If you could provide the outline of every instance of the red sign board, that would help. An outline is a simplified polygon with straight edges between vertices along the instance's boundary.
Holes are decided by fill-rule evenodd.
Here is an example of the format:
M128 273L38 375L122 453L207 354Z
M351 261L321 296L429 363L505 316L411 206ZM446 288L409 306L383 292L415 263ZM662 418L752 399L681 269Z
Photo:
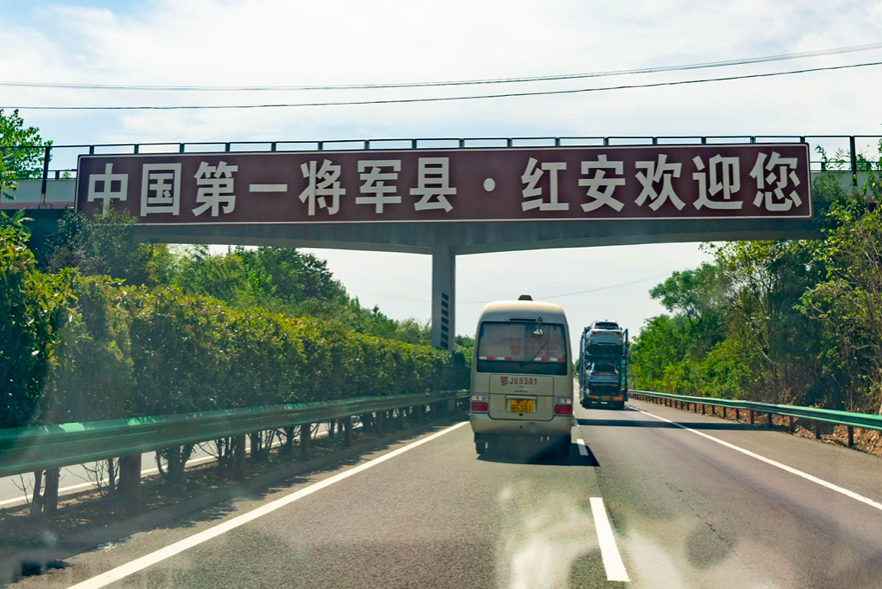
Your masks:
M77 179L77 209L87 214L110 206L130 212L143 224L320 223L658 219L811 217L809 154L807 144L768 144L411 150L115 155L80 156Z

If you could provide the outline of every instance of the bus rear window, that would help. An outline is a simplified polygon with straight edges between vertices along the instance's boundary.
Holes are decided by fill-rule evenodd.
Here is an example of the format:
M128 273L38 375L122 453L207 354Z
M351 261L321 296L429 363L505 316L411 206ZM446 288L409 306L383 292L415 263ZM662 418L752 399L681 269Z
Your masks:
M481 324L479 335L477 359L477 371L482 372L504 371L508 372L563 375L567 374L568 356L564 325L529 322L486 322Z

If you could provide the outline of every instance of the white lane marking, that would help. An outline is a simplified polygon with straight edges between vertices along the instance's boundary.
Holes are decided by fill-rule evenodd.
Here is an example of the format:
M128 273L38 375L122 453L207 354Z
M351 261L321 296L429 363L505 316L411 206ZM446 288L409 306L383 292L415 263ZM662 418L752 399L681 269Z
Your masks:
M579 451L582 456L588 456L589 454L585 441L583 439L579 438L578 440L577 438L577 443L579 450Z
M470 423L464 421L403 447L278 499L260 507L203 531L73 586L69 589L85 589L100 588L117 581L243 525L275 511L300 499L373 467L442 436Z
M882 511L882 504L857 493L776 461L704 433L692 429L679 423L661 417L639 408L633 408L647 415L676 426L726 447L800 477Z
M249 185L249 192L262 192L266 193L271 192L287 192L288 188L288 184L259 184L253 183Z
M603 564L609 581L629 582L630 580L620 555L602 498L598 497L590 497L590 504L600 547Z

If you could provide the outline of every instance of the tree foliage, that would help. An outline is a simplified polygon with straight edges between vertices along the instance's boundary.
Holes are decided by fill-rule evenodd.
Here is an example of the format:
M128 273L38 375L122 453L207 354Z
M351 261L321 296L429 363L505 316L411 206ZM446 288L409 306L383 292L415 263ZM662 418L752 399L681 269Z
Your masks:
M864 182L849 192L843 154L820 153L825 172L814 181L813 192L825 238L815 241L737 242L704 246L714 260L695 269L677 272L649 292L671 313L649 319L632 347L632 370L636 386L671 392L876 411L882 409L882 247L882 211L878 208L882 195L879 177L882 161L872 162L862 156L857 158Z
M12 198L6 191L14 186L15 180L22 179L40 177L42 170L43 159L45 152L44 147L52 144L44 141L36 127L26 127L17 109L6 115L0 108L0 198Z
M0 212L0 427L15 427L29 423L36 413L44 385L54 361L58 342L58 330L63 319L67 290L67 273L48 275L38 271L32 254L27 247L28 231L22 223L21 213L11 218Z

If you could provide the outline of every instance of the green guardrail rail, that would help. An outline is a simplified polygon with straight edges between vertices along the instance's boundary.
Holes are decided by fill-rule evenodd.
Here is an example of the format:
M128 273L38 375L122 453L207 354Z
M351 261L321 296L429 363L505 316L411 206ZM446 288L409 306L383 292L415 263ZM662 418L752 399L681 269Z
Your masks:
M460 390L417 394L348 399L302 404L290 404L183 414L0 429L0 477L8 476L148 452L176 446L207 441L265 430L315 423L357 415L413 406L420 406L468 397L468 391Z
M882 415L809 407L777 404L709 397L690 396L640 390L630 390L629 395L660 399L664 399L686 403L700 404L752 411L773 415L780 415L811 420L817 422L824 422L868 429L882 430Z

